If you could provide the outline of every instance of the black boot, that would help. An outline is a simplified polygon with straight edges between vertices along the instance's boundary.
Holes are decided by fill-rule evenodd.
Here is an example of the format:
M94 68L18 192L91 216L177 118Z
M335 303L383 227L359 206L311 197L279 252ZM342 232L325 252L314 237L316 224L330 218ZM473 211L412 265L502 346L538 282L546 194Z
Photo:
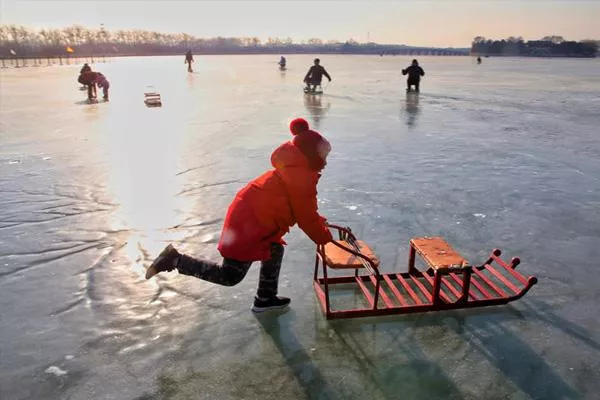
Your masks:
M291 301L289 298L276 296L277 297L268 298L264 299L264 298L255 297L254 304L251 310L256 313L261 313L267 311L285 308L289 305Z
M160 272L171 271L176 268L179 262L180 255L174 247L170 243L159 255L153 262L146 271L145 279L149 279Z

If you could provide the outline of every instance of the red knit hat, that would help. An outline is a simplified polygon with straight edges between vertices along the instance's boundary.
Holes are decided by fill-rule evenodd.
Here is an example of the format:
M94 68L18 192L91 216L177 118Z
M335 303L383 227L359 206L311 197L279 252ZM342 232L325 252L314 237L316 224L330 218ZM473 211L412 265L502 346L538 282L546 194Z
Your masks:
M290 130L294 137L292 141L294 145L298 147L301 151L308 159L310 168L317 171L321 171L326 164L326 158L331 150L331 145L326 139L317 132L309 129L309 124L304 118L296 118L290 122Z

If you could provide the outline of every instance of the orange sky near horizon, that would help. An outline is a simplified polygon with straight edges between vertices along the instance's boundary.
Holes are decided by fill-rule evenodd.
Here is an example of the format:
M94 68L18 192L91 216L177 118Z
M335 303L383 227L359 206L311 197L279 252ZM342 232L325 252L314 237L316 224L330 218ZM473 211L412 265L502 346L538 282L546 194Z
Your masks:
M403 44L419 46L469 47L473 38L478 35L496 39L522 35L528 41L548 35L561 35L569 40L600 39L600 1L590 0L551 1L547 0L485 0L327 1L306 0L302 1L274 1L228 0L216 1L193 0L177 1L155 0L61 0L0 0L0 24L20 24L34 28L55 28L78 24L91 28L99 28L102 23L108 30L129 29L142 29L170 33L184 32L199 37L223 36L228 37L257 36L265 41L268 37L290 37L296 42L313 38L344 41L350 38L364 43L368 40L384 44Z

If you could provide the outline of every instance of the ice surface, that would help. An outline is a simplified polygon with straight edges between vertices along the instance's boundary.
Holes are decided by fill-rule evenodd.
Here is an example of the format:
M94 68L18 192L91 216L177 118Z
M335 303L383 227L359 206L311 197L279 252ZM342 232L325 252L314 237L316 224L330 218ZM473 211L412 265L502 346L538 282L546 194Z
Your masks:
M406 57L322 56L322 63L334 77L322 96L304 96L301 81L313 56L289 56L286 72L277 70L278 56L198 56L193 75L186 72L183 57L123 58L93 65L111 81L111 102L87 105L76 81L79 65L1 70L0 80L0 399L595 399L600 388L600 314L598 310L600 242L600 60L484 59L482 66L465 57L420 57L426 73L420 95L406 94L400 70L411 61ZM191 254L219 259L216 247L224 213L234 193L248 180L268 169L270 151L291 137L285 124L294 116L305 116L334 146L319 186L320 210L332 222L348 225L378 253L385 271L404 271L411 236L442 235L472 263L482 262L493 247L502 248L506 257L520 256L522 273L538 276L539 282L524 299L505 307L337 322L325 322L313 294L311 285L314 245L295 228L289 235L279 291L293 299L289 313L255 317L249 310L257 282L255 267L238 287L222 288L171 272L144 281L144 268L168 242ZM150 86L162 95L162 108L146 108L143 94ZM350 292L344 301L359 302Z

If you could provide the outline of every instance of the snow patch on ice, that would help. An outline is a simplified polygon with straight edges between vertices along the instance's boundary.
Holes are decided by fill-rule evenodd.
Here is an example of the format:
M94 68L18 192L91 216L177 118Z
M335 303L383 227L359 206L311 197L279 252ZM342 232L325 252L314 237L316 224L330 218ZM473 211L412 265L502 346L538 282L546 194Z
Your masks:
M56 366L50 366L44 371L47 373L52 374L56 376L62 376L67 374L67 371L60 368Z

